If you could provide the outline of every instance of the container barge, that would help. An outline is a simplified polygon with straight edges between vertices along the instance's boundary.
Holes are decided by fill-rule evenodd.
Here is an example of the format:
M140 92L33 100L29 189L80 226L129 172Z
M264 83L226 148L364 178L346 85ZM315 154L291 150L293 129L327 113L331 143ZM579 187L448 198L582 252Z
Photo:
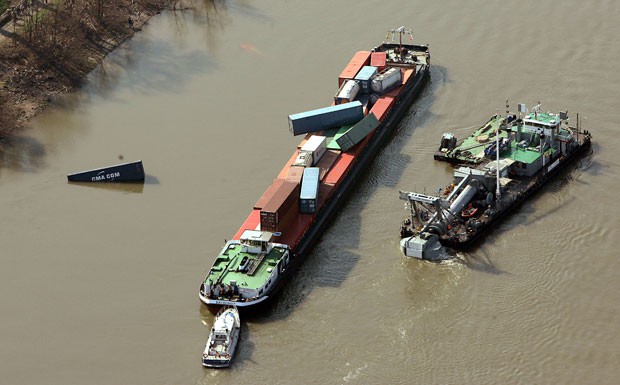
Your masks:
M578 115L576 128L568 124L568 113L563 111L559 113L541 112L539 103L529 112L524 104L519 104L519 118L516 114L510 115L507 102L507 116L494 115L471 135L459 143L453 133L444 133L438 150L433 157L437 160L458 164L454 172L454 181L435 196L400 190L400 199L405 200L410 208L410 216L403 221L400 230L402 252L407 256L429 260L444 259L448 249L464 250L489 231L507 214L521 204L559 172L591 150L591 135L587 130L581 131Z
M338 78L333 100L324 107L290 115L288 119L289 129L293 135L304 135L300 143L272 183L254 205L246 219L231 239L226 242L200 285L199 300L210 306L234 305L241 309L253 307L268 300L289 280L341 206L348 193L369 166L381 147L390 136L430 77L430 52L428 46L403 43L403 37L412 39L411 31L401 27L388 32L393 42L384 42L371 50L356 52Z

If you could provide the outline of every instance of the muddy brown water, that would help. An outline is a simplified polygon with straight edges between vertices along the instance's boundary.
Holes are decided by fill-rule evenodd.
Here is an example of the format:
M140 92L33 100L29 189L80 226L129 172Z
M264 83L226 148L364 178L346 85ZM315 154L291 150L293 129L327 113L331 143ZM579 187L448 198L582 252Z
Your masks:
M620 264L615 240L620 226L617 115L620 50L620 5L614 1L581 2L487 1L286 1L195 2L196 10L156 15L136 37L119 48L92 74L86 87L32 122L32 128L4 147L0 172L2 226L0 282L0 384L204 384L326 383L335 384L442 383L617 383L620 372ZM286 115L326 105L336 91L337 77L354 52L379 44L388 29L403 25L413 28L416 41L430 43L433 63L432 80L298 273L267 311L244 319L239 351L230 370L203 370L199 360L213 318L197 299L199 283L225 240L232 235L300 141L289 134ZM406 214L397 190L433 191L451 181L450 166L432 161L432 155L444 130L461 137L497 111L503 111L507 97L512 105L542 103L544 110L577 112L594 137L593 154L551 183L488 236L480 246L450 262L435 264L406 259L398 250L398 225ZM117 163L120 156L126 161L143 159L148 181L138 186L67 184L66 173Z

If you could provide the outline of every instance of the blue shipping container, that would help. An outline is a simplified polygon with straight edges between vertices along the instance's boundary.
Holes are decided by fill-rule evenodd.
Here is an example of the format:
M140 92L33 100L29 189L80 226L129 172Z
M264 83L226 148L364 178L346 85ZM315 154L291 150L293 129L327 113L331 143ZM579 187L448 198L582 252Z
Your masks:
M300 194L300 212L311 214L317 211L318 198L319 182L320 168L316 167L306 167L303 173Z
M322 108L295 114L289 116L289 129L293 135L300 135L308 133L316 132L331 128L338 127L343 125L354 124L358 122L364 117L362 104L358 101L351 102Z
M355 80L359 81L361 88L362 93L367 94L371 92L371 79L373 75L377 74L378 70L376 66L364 66L355 77Z

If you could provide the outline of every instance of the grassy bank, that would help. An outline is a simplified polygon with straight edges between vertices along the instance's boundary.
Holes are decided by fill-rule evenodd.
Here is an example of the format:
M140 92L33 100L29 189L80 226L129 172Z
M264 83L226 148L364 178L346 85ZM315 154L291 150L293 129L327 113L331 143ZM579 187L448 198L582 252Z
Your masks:
M152 16L174 2L170 0L51 0L47 2L33 0L28 8L21 12L18 19L5 25L0 36L0 141L24 127L30 118L42 110L59 95L81 86L87 74L95 68L108 53L139 30L140 26ZM0 0L0 6L8 0Z

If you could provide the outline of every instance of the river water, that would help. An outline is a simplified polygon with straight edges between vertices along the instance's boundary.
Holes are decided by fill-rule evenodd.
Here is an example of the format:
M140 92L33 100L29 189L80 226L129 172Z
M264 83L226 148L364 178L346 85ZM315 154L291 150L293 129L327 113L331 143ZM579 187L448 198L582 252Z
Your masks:
M620 3L613 1L395 1L235 1L195 2L195 8L156 16L131 40L116 50L91 76L85 88L35 120L24 135L4 145L0 174L0 205L2 214L0 288L0 384L237 384L582 383L615 384L620 376L620 265L614 240L620 225L616 191L620 190L620 135L614 134L620 81ZM336 90L338 75L355 51L379 45L388 29L405 25L414 29L416 42L431 44L432 80L297 274L266 311L243 319L241 343L233 366L227 370L202 369L200 358L213 316L197 299L199 284L226 238L231 237L300 141L288 133L287 115L327 105ZM504 107L507 98L512 106L542 102L543 110L580 112L582 127L593 132L593 154L559 177L505 221L476 249L440 264L407 259L398 250L398 227L406 214L398 190L433 191L451 181L450 167L431 158L443 131L462 137ZM143 159L148 180L140 186L68 184L65 174L115 163Z

